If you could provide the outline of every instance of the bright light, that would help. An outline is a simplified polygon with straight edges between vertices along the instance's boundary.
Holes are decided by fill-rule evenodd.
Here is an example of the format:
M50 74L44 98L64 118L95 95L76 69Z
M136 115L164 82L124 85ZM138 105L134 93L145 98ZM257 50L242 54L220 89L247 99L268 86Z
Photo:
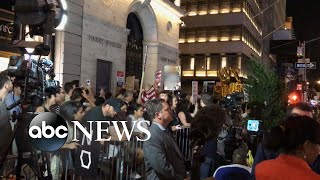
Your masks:
M240 40L240 36L234 36L236 37L232 37L232 41L239 41Z
M190 43L194 43L195 41L195 39L188 39L188 41L186 42Z
M32 54L34 52L34 48L25 48L25 50L26 50L28 54Z
M209 41L212 42L217 42L218 40L215 36L214 38L210 38Z
M198 42L206 42L206 38L198 38Z
M63 10L67 10L67 5L66 0L60 0L60 1L62 5Z
M292 98L292 100L296 101L298 98L296 95L293 95Z
M64 29L67 22L67 15L65 14L63 14L62 19L60 23L55 29L58 30L63 30Z
M222 9L221 8L220 13L229 13L230 11L230 9Z
M165 2L161 0L152 0L151 2L151 6L155 9L159 10L164 15L170 18L170 19L174 19L175 21L179 21L179 22L181 21L180 18L185 15L183 14L179 11L177 11L177 10L173 8Z
M179 39L179 43L185 43L185 39Z
M226 67L227 63L227 58L226 57L222 57L221 62L221 68L222 68Z
M196 16L197 14L197 13L193 11L194 12L189 12L188 15L191 16Z
M1 72L7 69L8 67L9 62L9 58L0 57L0 72Z
M202 15L206 15L207 13L207 11L201 11L197 14Z
M212 10L208 13L213 14L218 14L220 12L217 10Z
M317 83L320 84L320 80L318 80Z
M210 70L210 62L211 58L209 57L207 57L207 68L205 69Z
M241 12L241 8L233 8L232 12Z
M195 58L191 58L190 65L190 69L193 70L194 70L195 60Z
M222 37L221 36L220 41L229 41L229 37Z

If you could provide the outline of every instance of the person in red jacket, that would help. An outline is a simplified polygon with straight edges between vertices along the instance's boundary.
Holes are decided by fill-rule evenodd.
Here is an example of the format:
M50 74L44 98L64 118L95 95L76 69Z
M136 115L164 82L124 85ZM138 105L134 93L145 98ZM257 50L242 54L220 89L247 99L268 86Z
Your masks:
M276 159L263 161L256 166L255 177L256 175L256 180L302 180L300 179L309 180L315 180L320 179L320 175L316 174L310 167L308 164L312 164L320 152L320 126L317 121L309 117L305 116L298 116L294 115L288 117L282 126L277 133L276 133L278 137L273 137L279 139L278 143L275 143L271 146L277 146L281 151L280 155Z

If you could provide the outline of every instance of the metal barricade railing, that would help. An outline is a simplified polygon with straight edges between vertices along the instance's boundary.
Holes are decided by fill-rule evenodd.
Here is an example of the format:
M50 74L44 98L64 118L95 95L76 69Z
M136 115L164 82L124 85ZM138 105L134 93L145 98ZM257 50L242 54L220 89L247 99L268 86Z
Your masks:
M189 126L188 128L184 128L180 129L177 130L174 135L177 143L186 161L189 162L192 160L192 150L190 136L191 129Z
M111 141L105 144L104 147L103 153L100 159L100 177L105 177L101 179L112 180L127 180L136 179L142 180L146 179L145 172L144 159L143 152L142 147L143 149L143 142L137 141L135 137L132 137L131 141Z

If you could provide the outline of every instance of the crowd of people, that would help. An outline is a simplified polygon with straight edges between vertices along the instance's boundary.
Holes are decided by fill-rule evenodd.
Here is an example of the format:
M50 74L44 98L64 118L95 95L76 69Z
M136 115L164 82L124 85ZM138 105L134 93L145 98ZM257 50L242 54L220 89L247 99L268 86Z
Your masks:
M96 95L90 86L81 86L79 81L66 82L63 86L49 86L45 89L44 102L40 96L35 95L31 97L32 103L26 107L16 106L10 110L6 109L21 98L23 88L22 84L16 83L8 76L0 74L0 158L0 162L4 161L6 155L17 153L16 147L10 142L3 139L13 139L13 129L15 125L14 117L24 110L37 113L52 112L59 114L66 120L68 126L73 127L71 121L77 121L84 124L88 121L127 121L127 127L142 138L145 134L137 129L132 122L145 121L143 125L151 134L150 140L144 142L142 147L137 149L137 155L144 163L146 180L179 180L192 179L238 180L255 179L259 180L276 179L320 179L320 124L312 117L312 110L307 104L299 103L288 109L288 115L280 125L264 132L263 140L258 145L253 164L249 163L248 158L249 149L247 140L248 133L245 128L234 127L230 112L220 106L213 96L208 94L201 94L194 103L193 96L183 94L178 96L171 92L162 91L157 93L157 97L142 104L138 97L137 92L122 90L115 96L101 88ZM63 174L69 174L63 166L68 156L68 169L74 168L74 151L82 145L78 142L73 142L74 135L73 128L69 128L67 141L58 152L51 155L51 173L54 179L61 179ZM184 155L175 138L176 132L186 128L191 128L191 133L185 136L186 140L190 141L193 157L189 166ZM103 136L108 137L117 141L117 134L115 128L109 127L109 132ZM104 146L106 142L97 142L98 146ZM90 179L95 177L82 177L82 179ZM125 141L125 138L119 141Z

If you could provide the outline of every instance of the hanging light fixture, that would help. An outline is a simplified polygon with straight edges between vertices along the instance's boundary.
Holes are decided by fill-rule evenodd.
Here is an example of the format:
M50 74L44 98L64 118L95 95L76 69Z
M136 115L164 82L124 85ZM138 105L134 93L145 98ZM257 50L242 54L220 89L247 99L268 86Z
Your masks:
M13 37L13 46L18 47L21 49L24 48L24 51L29 50L27 53L41 55L46 55L50 52L50 48L52 35L56 30L63 30L67 22L67 4L66 0L15 0L14 4L15 16L14 28ZM32 39L34 35L35 36L43 36L43 42L35 41L29 41L25 39L28 34ZM36 50L32 53L30 53L30 47ZM29 28L28 33L25 28L27 25ZM45 51L40 50L44 47Z

